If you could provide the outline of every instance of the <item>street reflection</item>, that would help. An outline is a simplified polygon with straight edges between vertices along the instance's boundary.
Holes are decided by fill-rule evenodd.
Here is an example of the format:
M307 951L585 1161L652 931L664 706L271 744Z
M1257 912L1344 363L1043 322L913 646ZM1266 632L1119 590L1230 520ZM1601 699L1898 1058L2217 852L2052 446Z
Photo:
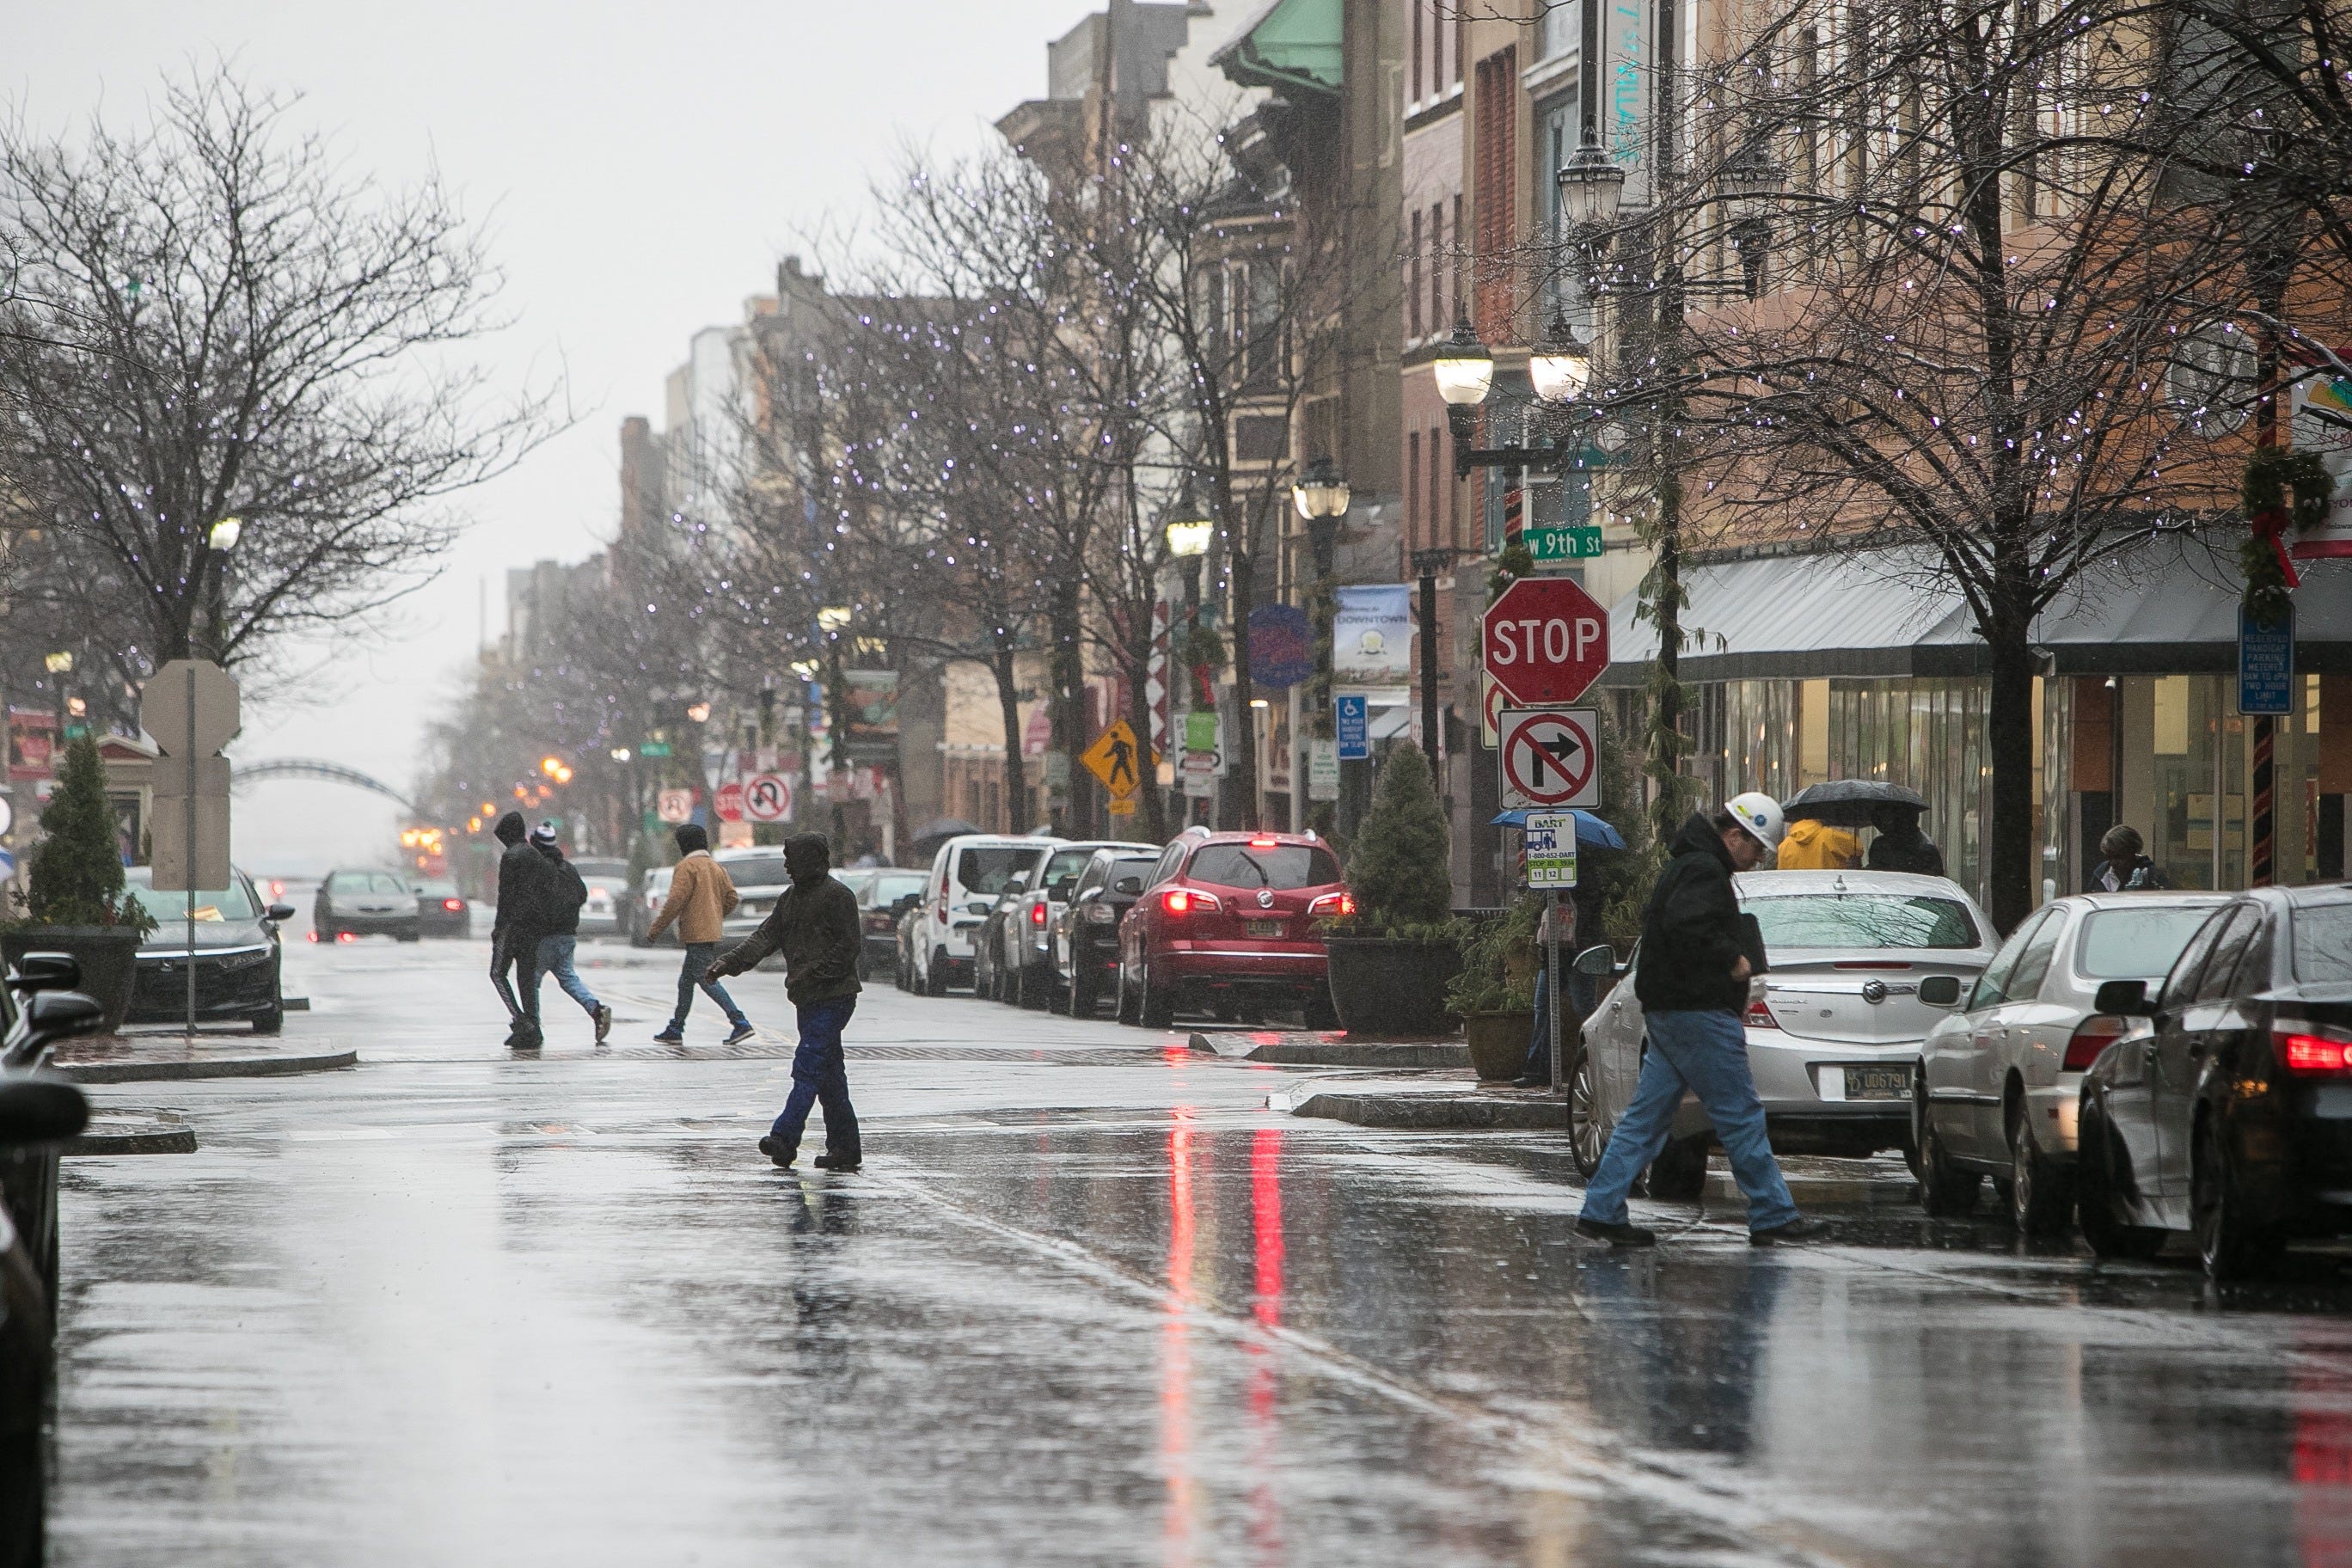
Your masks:
M1193 1165L1194 1116L1188 1106L1174 1109L1167 1135L1168 1227L1167 1294L1161 1334L1160 1467L1164 1485L1163 1559L1172 1566L1194 1563L1200 1506L1192 1449L1191 1311L1194 1300L1193 1276L1196 1227Z
M1284 1561L1278 1479L1280 1410L1275 1345L1263 1338L1247 1340L1246 1400L1250 1430L1250 1537L1257 1562L1272 1564ZM1280 1170L1282 1131L1269 1127L1253 1133L1249 1156L1254 1272L1251 1315L1261 1328L1271 1331L1281 1326L1286 1252Z

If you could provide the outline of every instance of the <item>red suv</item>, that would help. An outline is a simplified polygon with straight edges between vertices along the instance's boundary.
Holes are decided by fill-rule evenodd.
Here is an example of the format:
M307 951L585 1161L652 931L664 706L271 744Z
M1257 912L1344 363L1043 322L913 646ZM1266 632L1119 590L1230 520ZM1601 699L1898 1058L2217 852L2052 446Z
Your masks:
M1195 826L1167 846L1139 897L1121 921L1117 1016L1124 1022L1165 1028L1178 1008L1212 1009L1227 1019L1271 1005L1300 1005L1309 1028L1337 1026L1328 987L1326 950L1317 921L1353 911L1338 861L1328 844L1313 835L1214 833Z

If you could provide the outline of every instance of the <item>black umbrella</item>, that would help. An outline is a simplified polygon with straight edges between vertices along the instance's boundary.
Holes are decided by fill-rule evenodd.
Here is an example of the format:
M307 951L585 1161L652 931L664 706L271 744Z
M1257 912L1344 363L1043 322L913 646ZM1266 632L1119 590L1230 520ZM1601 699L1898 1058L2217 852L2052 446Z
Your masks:
M1782 804L1785 816L1791 820L1809 818L1834 826L1855 827L1873 826L1876 811L1890 806L1919 812L1925 812L1928 803L1916 791L1898 784L1873 780L1832 780L1809 786Z
M966 821L950 817L933 818L912 835L917 843L927 841L939 842L954 837L981 834L984 830Z

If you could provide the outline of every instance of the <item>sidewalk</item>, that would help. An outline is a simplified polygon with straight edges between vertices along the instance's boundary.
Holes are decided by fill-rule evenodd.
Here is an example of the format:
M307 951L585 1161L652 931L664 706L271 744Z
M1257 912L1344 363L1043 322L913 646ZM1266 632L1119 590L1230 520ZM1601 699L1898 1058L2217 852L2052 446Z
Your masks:
M79 1083L110 1083L273 1076L341 1069L357 1065L357 1051L329 1038L288 1042L246 1034L199 1034L192 1043L179 1033L103 1036L70 1041L55 1048L51 1065L58 1075Z
M1187 1042L1192 1051L1274 1065L1320 1066L1403 1071L1468 1068L1470 1062L1466 1042L1457 1039L1418 1041L1351 1039L1341 1031L1247 1029L1194 1030Z

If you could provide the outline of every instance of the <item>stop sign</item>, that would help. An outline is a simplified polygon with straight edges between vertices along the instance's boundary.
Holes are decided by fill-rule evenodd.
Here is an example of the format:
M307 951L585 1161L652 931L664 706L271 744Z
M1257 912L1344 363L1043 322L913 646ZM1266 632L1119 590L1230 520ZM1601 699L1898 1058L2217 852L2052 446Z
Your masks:
M1584 694L1610 662L1609 613L1579 585L1567 578L1529 578L1513 582L1485 614L1482 625L1482 658L1488 676L1511 699L1510 707L1529 708L1570 702Z

